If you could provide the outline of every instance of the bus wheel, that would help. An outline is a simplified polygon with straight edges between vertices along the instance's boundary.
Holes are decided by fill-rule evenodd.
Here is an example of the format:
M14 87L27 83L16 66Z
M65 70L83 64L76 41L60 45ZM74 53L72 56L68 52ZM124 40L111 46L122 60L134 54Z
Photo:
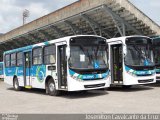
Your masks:
M19 85L18 79L16 78L14 78L13 82L13 86L16 91L20 91L22 89Z
M49 95L53 96L57 96L60 95L60 91L58 90L56 90L55 84L53 80L54 79L50 79L48 82L48 91Z
M128 89L132 87L132 85L123 85L124 90L125 89Z

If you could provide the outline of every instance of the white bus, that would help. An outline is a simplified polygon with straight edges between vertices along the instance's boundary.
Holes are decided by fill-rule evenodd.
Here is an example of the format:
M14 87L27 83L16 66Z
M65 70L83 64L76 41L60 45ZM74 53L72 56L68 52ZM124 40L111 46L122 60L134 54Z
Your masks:
M142 84L155 83L156 81L155 67L153 59L152 41L149 37L141 36L125 36L127 37L123 37L108 39L107 41L109 48L109 68L111 71L111 85L123 85L123 86L128 88L132 86L133 85Z
M9 84L13 86L15 90L19 90L24 87L27 88L35 88L46 89L46 93L53 95L59 95L60 91L64 90L65 91L76 91L96 89L105 88L110 86L109 76L108 53L108 46L106 42L106 39L99 36L85 35L79 35L75 36L71 36L45 42L37 44L16 49L4 52L4 82Z
M156 69L156 80L159 81L160 81L160 36L153 36L151 37L153 40L153 48L154 58Z

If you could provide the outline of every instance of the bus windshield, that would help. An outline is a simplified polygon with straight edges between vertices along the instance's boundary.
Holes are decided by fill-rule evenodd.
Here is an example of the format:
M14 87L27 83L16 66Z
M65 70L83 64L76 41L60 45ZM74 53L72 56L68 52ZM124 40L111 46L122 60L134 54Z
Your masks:
M70 57L69 64L70 68L77 69L104 69L108 68L108 66L107 51L108 51L106 43L104 45L102 41L102 44L97 44L93 43L95 40L96 42L95 37L93 41L92 40L90 37L87 42L86 40L88 39L81 39L81 42L76 42L71 44L70 53ZM100 42L102 40L101 38Z
M128 43L126 40L127 48L127 54L125 58L125 63L126 65L135 66L153 66L154 64L152 60L152 54L150 39L146 38L137 38L133 39L133 37L130 41L128 38ZM134 40L134 42L131 41ZM149 40L150 42L148 42Z
M160 65L160 38L159 37L157 38L153 38L153 42L154 48L153 49L154 57L155 65Z

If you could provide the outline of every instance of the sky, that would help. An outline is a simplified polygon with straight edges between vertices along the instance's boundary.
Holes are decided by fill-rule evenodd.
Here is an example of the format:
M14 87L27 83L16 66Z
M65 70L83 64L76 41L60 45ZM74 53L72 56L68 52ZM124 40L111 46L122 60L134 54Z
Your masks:
M0 33L5 33L22 25L23 21L22 18L22 14L25 9L29 10L30 12L29 17L26 22L30 22L40 17L48 14L58 9L77 1L78 0L0 0ZM152 19L158 24L160 25L160 0L129 0L148 16Z
M143 12L154 21L159 25L160 25L160 0L128 0L131 2L138 8Z

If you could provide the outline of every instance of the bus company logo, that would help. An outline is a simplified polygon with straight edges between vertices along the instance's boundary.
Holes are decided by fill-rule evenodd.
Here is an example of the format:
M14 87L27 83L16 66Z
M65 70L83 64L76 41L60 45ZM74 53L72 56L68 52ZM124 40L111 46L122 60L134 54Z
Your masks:
M137 71L137 74L142 74L143 75L147 74L147 71Z
M95 77L95 75L85 75L84 74L83 79L94 79Z
M45 70L44 66L38 66L36 72L36 76L39 82L43 82L43 81L45 77L45 73L44 75Z

